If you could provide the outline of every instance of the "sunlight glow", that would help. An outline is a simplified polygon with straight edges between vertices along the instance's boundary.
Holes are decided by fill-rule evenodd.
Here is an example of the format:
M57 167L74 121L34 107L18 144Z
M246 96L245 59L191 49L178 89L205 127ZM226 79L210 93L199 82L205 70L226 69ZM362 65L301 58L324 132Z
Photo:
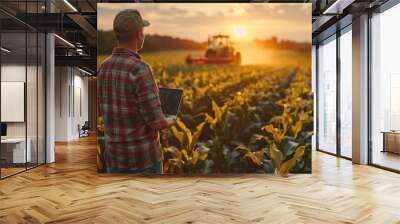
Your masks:
M233 31L235 37L238 38L244 37L246 33L246 30L244 26L236 25L238 26L234 26Z

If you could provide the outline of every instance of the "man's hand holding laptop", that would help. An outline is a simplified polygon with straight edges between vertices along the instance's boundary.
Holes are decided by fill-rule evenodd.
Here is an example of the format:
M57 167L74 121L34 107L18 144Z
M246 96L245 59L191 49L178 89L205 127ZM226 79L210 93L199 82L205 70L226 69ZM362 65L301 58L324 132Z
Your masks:
M166 116L163 119L152 123L151 126L153 128L156 130L161 130L166 129L176 124L176 121L177 117L175 116L170 116L172 117Z
M182 98L183 90L181 89L176 89L166 88L160 87L162 88L159 88L160 99L164 116L164 118L158 121L152 123L151 126L156 130L161 130L166 129L176 124L177 116Z

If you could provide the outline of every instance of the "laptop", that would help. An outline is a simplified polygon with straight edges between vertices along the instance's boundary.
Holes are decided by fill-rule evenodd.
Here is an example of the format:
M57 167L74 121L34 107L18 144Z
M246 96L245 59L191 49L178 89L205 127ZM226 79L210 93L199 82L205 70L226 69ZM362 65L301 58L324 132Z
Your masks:
M162 110L166 118L175 119L177 118L177 115L179 111L180 104L182 99L183 91L182 89L178 89L166 88L160 87L159 89L159 93L161 104Z

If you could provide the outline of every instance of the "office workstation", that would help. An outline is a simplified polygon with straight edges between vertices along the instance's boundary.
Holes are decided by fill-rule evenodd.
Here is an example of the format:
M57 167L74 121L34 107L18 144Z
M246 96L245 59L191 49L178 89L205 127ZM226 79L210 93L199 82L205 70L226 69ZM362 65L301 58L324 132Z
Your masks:
M25 100L25 82L19 81L3 81L1 84L1 108L5 108L1 110L1 145L2 151L1 155L2 163L2 168L10 168L24 166L26 162L32 161L31 146L32 142L30 138L25 138L22 132L16 133L12 133L13 129L15 130L22 129L17 127L25 122L24 104ZM10 135L8 135L8 127L10 127L11 131Z
M26 82L22 81L1 81L1 142L0 147L1 151L0 156L0 165L3 175L9 175L34 165L30 163L37 161L36 160L37 153L33 153L32 154L32 149L36 151L38 146L32 141L37 141L36 136L32 135L35 127L29 127L30 129L27 133L26 118L26 112L25 108L26 98L25 100L26 92ZM33 124L32 120L29 124Z

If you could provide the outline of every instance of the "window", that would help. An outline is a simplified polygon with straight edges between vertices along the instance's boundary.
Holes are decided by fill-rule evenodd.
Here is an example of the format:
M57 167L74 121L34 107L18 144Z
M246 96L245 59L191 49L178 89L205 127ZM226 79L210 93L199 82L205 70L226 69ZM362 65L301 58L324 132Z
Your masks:
M371 107L370 115L371 123L371 136L372 144L371 155L373 164L397 170L400 170L400 105L399 101L400 91L400 67L399 58L400 46L399 42L400 38L400 34L397 27L400 20L400 5L397 5L381 13L374 15L371 19L371 61L371 97L370 101Z
M318 52L318 125L318 149L324 151L332 153L336 153L336 134L337 130L336 125L336 76L337 76L336 69L336 36L333 36L323 43L319 45Z
M345 157L352 158L352 37L351 26L342 31L340 38L340 103L340 154Z

